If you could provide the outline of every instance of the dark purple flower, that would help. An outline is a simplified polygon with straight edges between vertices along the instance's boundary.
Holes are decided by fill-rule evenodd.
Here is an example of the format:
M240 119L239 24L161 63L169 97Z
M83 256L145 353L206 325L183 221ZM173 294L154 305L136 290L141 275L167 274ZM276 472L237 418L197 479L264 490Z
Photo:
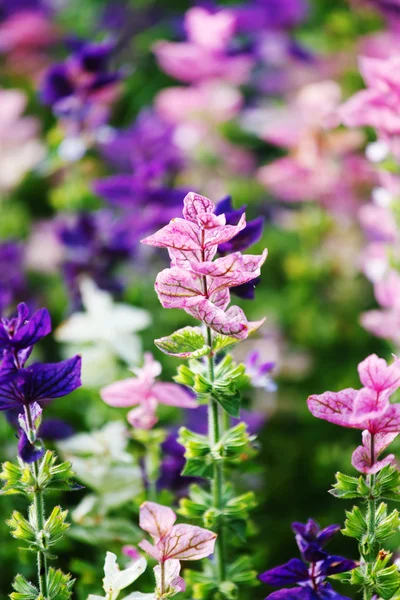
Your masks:
M251 221L247 222L246 227L228 242L219 245L218 250L219 254L223 255L245 250L255 243L260 240L263 232L264 221L264 217L259 217ZM227 196L216 205L215 213L218 215L225 214L227 224L236 226L246 209L246 205L236 210L232 206L232 201L231 196ZM260 283L261 279L257 277L245 284L231 288L231 292L244 299L254 299L256 286Z
M12 241L0 242L0 314L2 314L24 294L26 286L25 279L23 272L23 248L22 244Z
M12 352L16 368L23 366L27 359L35 343L50 333L51 329L51 322L49 312L44 308L37 311L30 316L28 306L24 303L19 303L17 310L17 316L12 318L2 318L0 324L0 351L8 351Z
M92 213L81 213L68 220L60 221L57 232L59 238L65 249L65 259L62 268L74 309L80 305L79 280L82 275L86 275L93 279L98 286L115 294L120 294L124 286L115 273L116 268L128 260L131 256L137 242L140 238L141 224L136 215L129 217L117 218L110 211L102 210Z
M44 78L40 94L43 102L53 108L54 113L64 119L70 128L70 134L75 135L86 129L92 129L104 124L107 120L109 108L118 95L118 88L121 77L121 73L109 70L109 64L115 47L114 43L107 42L95 43L75 39L69 43L73 53L62 63L56 64L49 68Z
M297 544L301 553L305 560L309 561L316 561L325 557L326 553L321 550L340 529L340 525L331 525L322 530L314 520L310 519L304 524L296 522L292 523L292 528L295 534Z
M81 371L81 356L77 356L58 363L43 364L37 363L25 368L15 369L15 376L4 382L0 382L0 410L8 410L29 405L35 402L57 398L69 394L81 385L80 375ZM8 356L3 359L3 362L13 360Z
M327 543L338 530L338 526L334 525L327 527L321 531L318 525L311 519L305 524L293 523L293 529L296 533L296 539L303 554L304 561L297 558L292 559L286 563L262 573L258 578L263 582L269 585L277 587L291 585L298 586L293 588L285 588L272 593L267 597L271 600L289 600L293 599L300 600L349 600L335 591L325 580L328 576L352 570L357 566L357 562L338 556L330 556L321 550L322 546ZM320 553L316 552L319 547Z

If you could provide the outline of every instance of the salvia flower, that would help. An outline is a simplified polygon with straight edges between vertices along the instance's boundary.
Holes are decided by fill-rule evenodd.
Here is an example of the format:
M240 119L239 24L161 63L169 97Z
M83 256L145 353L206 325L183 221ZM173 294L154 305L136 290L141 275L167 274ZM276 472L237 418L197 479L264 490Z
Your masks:
M334 590L330 584L326 582L326 578L332 575L345 572L351 570L357 566L357 562L338 556L332 556L326 553L322 548L338 530L339 526L333 525L321 530L316 522L310 519L306 524L298 523L293 523L292 527L296 535L296 540L302 555L302 559L294 558L282 565L262 573L259 578L262 582L275 587L286 586L282 589L272 593L267 597L271 600L342 600L346 598ZM296 587L287 588L288 584Z
M120 87L121 73L110 70L109 65L115 45L110 42L91 43L81 40L75 40L72 45L72 53L65 62L56 64L49 68L42 84L41 95L42 101L51 107L56 116L60 118L66 130L70 140L79 139L81 134L94 131L106 123L112 105L119 95ZM76 148L81 148L79 142Z
M145 359L144 366L139 369L133 368L136 377L115 382L102 389L100 393L103 400L108 404L115 407L125 407L138 406L128 413L127 418L131 426L143 429L151 429L157 421L156 411L158 404L187 408L197 408L197 403L191 394L178 384L161 382L156 381L156 377L161 374L161 366L150 353L145 353Z
M2 314L16 301L21 297L25 290L26 284L24 275L23 258L23 245L17 242L9 240L0 243L0 314Z
M140 527L152 536L153 544L146 540L140 542L139 547L158 561L159 565L154 568L157 587L155 597L158 598L168 593L173 594L185 591L185 583L179 575L181 560L198 560L207 557L213 553L216 538L216 534L201 527L184 524L175 524L177 516L172 509L153 502L144 502L140 509Z
M31 315L28 306L24 303L19 303L17 310L17 316L10 318L2 317L0 324L0 351L9 351L14 361L15 368L23 367L32 350L34 345L41 339L49 334L51 330L51 323L50 316L46 308L42 308ZM6 366L10 367L10 356L7 362L2 365L2 372Z
M51 332L51 325L50 316L46 308L42 308L31 315L26 304L22 303L18 305L17 316L12 318L2 318L0 325L0 349L2 356L0 371L0 411L14 411L18 413L19 439L18 447L21 458L26 462L35 462L43 453L43 446L39 437L42 433L42 405L50 400L69 394L81 385L81 357L77 355L69 359L56 363L35 363L25 366L35 344Z
M261 323L249 323L243 311L237 306L228 307L230 300L230 288L247 283L260 275L260 269L267 256L266 250L260 255L242 255L239 251L213 260L220 245L229 241L245 228L246 222L244 213L236 225L227 225L225 215L215 215L213 202L206 197L190 192L184 199L183 218L173 219L170 223L154 234L141 241L148 245L167 248L171 259L171 268L161 271L156 278L155 288L161 303L166 308L181 308L195 318L201 321L218 333L242 339L247 337L250 331L258 327Z
M308 398L308 408L314 416L342 426L364 430L363 435L363 445L356 449L353 455L353 467L364 473L375 473L393 460L393 455L376 463L377 458L400 431L400 406L396 404L391 404L389 398L400 386L400 360L396 358L392 364L388 365L385 360L372 354L359 364L358 369L361 382L365 386L358 390L350 388L337 392L326 392L320 395L313 395Z
M117 562L117 556L111 552L107 552L104 567L103 588L106 596L89 595L87 600L116 600L122 590L126 588L139 578L139 576L145 571L147 564L146 560L142 557L130 563L126 568L121 570ZM132 594L125 597L128 598L132 598Z
M253 387L261 388L268 392L274 392L277 390L277 386L271 377L271 373L275 366L273 361L262 362L261 356L259 351L255 350L248 355L246 359L246 374L250 377Z

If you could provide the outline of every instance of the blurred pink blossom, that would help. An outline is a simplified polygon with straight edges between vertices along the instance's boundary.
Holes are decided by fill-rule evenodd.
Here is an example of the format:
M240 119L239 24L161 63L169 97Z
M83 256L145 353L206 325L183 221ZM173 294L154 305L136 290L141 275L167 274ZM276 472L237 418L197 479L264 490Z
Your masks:
M241 54L231 55L227 52L228 46L235 32L235 16L228 11L210 12L202 7L193 7L187 11L184 22L187 38L187 42L174 42L160 41L154 47L154 51L161 68L168 74L186 83L192 83L212 79L222 79L238 85L245 83L249 78L251 69L253 65L253 58L247 54Z
M38 139L39 125L35 118L22 116L27 104L26 94L18 90L9 89L5 90L0 89L0 192L8 191L18 184L25 174L40 163L45 155L45 148Z
M145 353L144 367L137 369L132 369L136 377L115 382L101 389L100 394L102 399L112 407L124 407L138 406L127 414L127 419L132 426L142 429L151 429L158 420L156 414L158 404L187 408L197 408L197 403L189 392L177 384L171 383L157 382L156 377L161 374L161 366L150 353Z

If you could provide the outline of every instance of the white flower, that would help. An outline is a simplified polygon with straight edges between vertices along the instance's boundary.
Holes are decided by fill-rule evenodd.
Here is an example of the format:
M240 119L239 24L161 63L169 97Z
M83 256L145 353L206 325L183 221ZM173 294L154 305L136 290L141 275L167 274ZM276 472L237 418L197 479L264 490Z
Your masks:
M104 568L103 588L105 592L105 598L108 600L116 600L120 592L131 584L145 571L147 563L145 558L141 558L133 562L124 570L120 569L117 563L117 556L113 553L107 551ZM131 600L135 598L149 598L154 596L151 594L143 594L139 595L135 592L125 597ZM104 600L104 597L93 595L89 595L87 600Z
M111 294L98 288L91 279L85 278L81 282L80 287L83 305L85 310L73 314L55 331L55 336L58 341L67 343L82 354L82 361L83 367L82 378L84 385L92 386L101 385L113 378L115 374L115 364L114 357L120 358L129 364L136 364L141 360L142 348L140 337L135 334L149 326L151 319L150 314L145 310L136 308L126 304L113 302Z
M58 443L57 447L64 458L72 463L74 471L82 482L96 492L97 500L91 496L84 498L82 502L74 512L73 517L76 521L80 522L95 508L104 515L110 508L119 506L129 501L142 491L143 485L142 473L132 456L126 450L128 442L125 423L114 421L107 424L100 430L88 433L80 433Z

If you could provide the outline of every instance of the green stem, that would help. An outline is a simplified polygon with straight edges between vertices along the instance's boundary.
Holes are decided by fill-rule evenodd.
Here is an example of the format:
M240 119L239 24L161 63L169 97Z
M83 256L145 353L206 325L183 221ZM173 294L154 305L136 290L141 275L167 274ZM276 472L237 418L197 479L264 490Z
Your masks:
M367 501L367 516L366 514L367 521L369 545L368 551L363 558L367 564L367 568L375 561L376 555L375 530L376 528L376 500L370 497ZM374 464L375 460L375 442L374 435L371 435L370 462L371 468ZM363 600L371 600L373 593L373 588L370 586L365 586L363 592ZM372 490L375 480L375 474L370 474L367 478L368 487Z
M36 483L34 491L33 503L37 528L37 534L40 535L44 528L44 522L45 518L44 513L44 502L43 493L38 484L38 478L39 472L38 461L35 461L32 465L31 469ZM40 592L45 600L48 596L48 588L47 583L48 579L47 568L47 558L45 553L41 551L37 551L37 567L39 588ZM29 404L25 408L25 412L30 432L34 431Z
M214 509L221 515L223 507L223 494L224 484L223 467L220 461L215 461L213 466L212 492ZM220 584L226 579L225 558L225 536L224 525L219 515L219 523L217 529L218 536L216 541L215 552L215 560L217 567L218 580ZM212 397L210 397L208 407L208 417L210 445L215 446L220 440L220 422L219 407L217 401ZM212 383L214 380L214 358L212 353L208 356L209 376ZM211 329L207 326L207 337L208 343L212 348L212 336Z

